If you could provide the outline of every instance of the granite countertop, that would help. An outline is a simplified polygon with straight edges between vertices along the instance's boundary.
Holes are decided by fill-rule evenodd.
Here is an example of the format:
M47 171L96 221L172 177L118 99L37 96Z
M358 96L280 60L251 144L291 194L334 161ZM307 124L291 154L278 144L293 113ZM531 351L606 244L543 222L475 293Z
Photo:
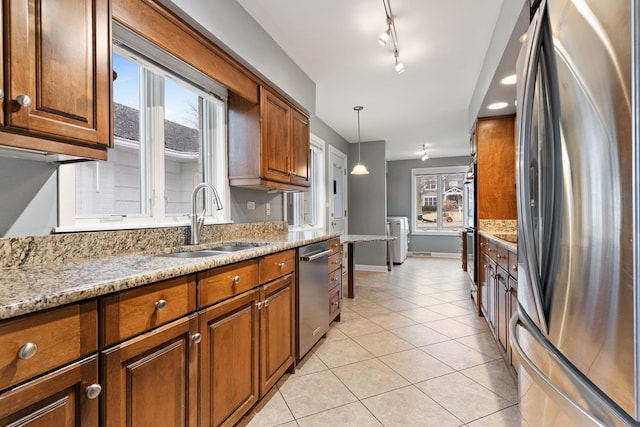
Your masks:
M99 296L159 281L237 262L313 243L337 236L338 235L322 232L286 232L281 235L266 237L262 239L242 239L210 242L195 246L178 246L147 254L127 254L85 259L71 260L64 262L0 269L0 319L5 319ZM208 249L227 243L242 243L249 242L257 245L248 249L209 257L197 258L180 258L157 256L163 253Z
M517 232L494 232L480 231L479 233L491 239L499 241L502 244L510 247L517 250Z
M348 234L346 235L340 235L341 243L346 244L351 243L372 242L394 240L398 238L394 236L380 235L364 235Z

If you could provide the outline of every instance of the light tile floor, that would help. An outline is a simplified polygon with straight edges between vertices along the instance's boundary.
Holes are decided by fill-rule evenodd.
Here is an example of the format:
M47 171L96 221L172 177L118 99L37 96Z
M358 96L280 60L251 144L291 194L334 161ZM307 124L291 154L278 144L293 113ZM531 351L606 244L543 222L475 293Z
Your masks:
M520 425L516 385L504 363L484 319L476 316L468 291L468 280L457 259L409 257L404 263L385 273L357 272L355 299L344 299L340 323L334 321L329 332L297 366L295 375L287 375L249 418L249 427L296 426L428 426L511 427Z

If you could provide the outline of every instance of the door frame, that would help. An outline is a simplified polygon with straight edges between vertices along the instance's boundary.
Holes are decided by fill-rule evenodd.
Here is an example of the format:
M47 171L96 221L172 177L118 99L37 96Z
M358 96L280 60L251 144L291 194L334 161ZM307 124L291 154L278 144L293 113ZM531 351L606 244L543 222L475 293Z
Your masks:
M332 215L334 208L333 203L333 183L334 163L342 166L344 176L342 180L343 184L342 188L343 194L343 206L345 207L344 224L344 234L348 234L348 178L347 174L348 166L348 155L331 145L329 145L328 155L327 180L328 207L327 224L328 231L332 231L331 223L333 219Z

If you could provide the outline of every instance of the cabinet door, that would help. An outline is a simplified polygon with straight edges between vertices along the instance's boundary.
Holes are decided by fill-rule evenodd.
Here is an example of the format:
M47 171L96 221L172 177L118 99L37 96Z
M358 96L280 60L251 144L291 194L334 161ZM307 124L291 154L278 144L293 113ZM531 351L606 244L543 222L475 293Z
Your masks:
M290 127L291 115L291 109L285 102L262 87L261 112L261 169L264 179L289 183L291 174L290 161L291 131Z
M293 273L264 286L260 318L260 397L264 396L293 364L295 351L294 330L295 313L293 283Z
M479 260L479 286L478 290L479 294L481 309L483 313L487 318L487 322L489 315L489 310L488 285L490 278L490 264L488 256L485 254L483 252Z
M488 258L487 266L488 264L487 273L487 313L489 324L495 334L496 320L495 316L496 308L496 301L497 285L496 281L497 267L496 263L490 258Z
M508 338L507 334L508 328L510 300L509 292L508 275L503 268L497 266L496 277L496 306L495 321L496 333L498 342L506 354L508 343Z
M180 427L197 425L197 357L198 353L197 316L193 314L141 335L103 352L104 385L105 389L104 397L103 426L153 426Z
M199 426L233 426L258 400L259 393L258 358L259 354L258 350L259 340L258 331L259 323L257 303L260 291L249 291L215 305L199 313L199 323L202 336L200 360L200 413Z
M91 146L108 146L110 138L110 13L108 0L7 0L4 7L7 43L10 52L6 65L6 126L16 131L43 137L52 136Z
M48 426L65 427L75 427L79 426L88 427L99 425L99 390L96 386L98 382L98 368L97 355L75 363L0 394L0 425L7 426L44 427Z
M310 132L309 121L307 117L297 111L292 110L292 130L291 153L291 183L299 185L309 185L310 157Z

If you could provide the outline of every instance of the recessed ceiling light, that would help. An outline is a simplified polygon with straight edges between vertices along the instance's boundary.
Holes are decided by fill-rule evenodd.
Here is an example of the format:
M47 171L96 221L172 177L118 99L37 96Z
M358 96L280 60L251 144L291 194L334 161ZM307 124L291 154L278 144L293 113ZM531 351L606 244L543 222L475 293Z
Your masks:
M512 85L516 83L517 78L516 74L512 74L503 78L500 82L505 85Z
M488 109L495 110L501 109L507 107L509 104L506 102L497 102L487 106Z

